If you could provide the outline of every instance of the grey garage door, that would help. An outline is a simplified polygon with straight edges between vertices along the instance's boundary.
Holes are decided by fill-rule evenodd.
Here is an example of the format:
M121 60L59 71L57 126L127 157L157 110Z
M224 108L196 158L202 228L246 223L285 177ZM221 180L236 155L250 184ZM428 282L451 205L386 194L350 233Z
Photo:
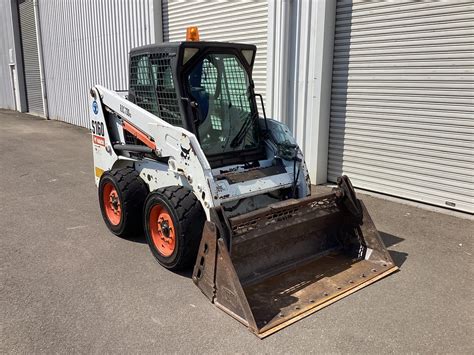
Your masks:
M468 212L474 212L474 7L473 1L440 2L353 2L339 1L337 5L333 73L328 174L329 180L333 181L342 173L349 175L357 187Z
M268 0L259 0L247 1L243 0L221 1L197 1L163 0L162 4L163 22L163 33L164 41L184 41L186 36L186 28L190 26L198 26L200 34L202 40L213 41L239 42L257 45L257 53L254 66L253 77L256 87L255 91L265 96L267 50Z
M33 2L30 0L19 2L19 12L22 48L24 64L24 71L28 111L35 114L44 115L42 96L40 70L38 55L37 37L35 23Z

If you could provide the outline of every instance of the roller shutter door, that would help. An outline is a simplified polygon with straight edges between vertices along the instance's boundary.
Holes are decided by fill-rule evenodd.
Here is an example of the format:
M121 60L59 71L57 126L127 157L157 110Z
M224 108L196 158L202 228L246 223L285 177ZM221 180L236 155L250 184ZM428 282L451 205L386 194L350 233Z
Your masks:
M257 53L253 73L253 77L256 87L255 91L265 96L267 48L268 0L248 1L191 1L163 0L162 4L163 24L163 35L164 41L184 41L186 36L186 28L190 26L198 26L201 40L214 41L235 42L253 44L257 45Z
M40 115L44 115L41 85L40 69L38 55L37 39L33 3L31 0L30 1L19 2L19 12L21 36L24 66L24 71L28 111L28 112Z
M350 176L356 187L463 211L474 213L474 14L473 1L440 2L353 2L339 1L337 5L332 90L328 172L328 180L333 181L343 173Z

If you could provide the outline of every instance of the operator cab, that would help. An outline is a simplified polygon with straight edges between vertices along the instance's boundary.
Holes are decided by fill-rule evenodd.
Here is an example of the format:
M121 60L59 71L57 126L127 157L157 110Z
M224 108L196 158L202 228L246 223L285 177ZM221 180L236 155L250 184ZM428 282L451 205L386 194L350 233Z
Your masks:
M256 50L254 45L230 43L186 41L175 43L166 43L135 48L130 53L129 100L173 125L182 127L195 134L212 167L242 163L265 158L258 120L258 112L253 88L252 71Z

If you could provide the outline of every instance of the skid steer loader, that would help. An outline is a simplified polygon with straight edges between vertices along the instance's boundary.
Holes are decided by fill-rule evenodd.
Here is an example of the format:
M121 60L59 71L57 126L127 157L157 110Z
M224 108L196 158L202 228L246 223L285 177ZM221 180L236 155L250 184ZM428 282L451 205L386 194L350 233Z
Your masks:
M89 102L96 183L98 187L100 208L107 227L118 236L129 236L144 233L152 254L163 267L178 270L194 265L192 279L211 302L244 324L260 338L264 337L384 277L397 269L385 247L364 205L356 196L350 181L345 175L340 177L335 188L327 193L312 195L309 176L302 153L287 127L282 123L265 117L262 97L254 92L252 72L256 49L253 45L230 43L186 41L138 47L130 52L128 98L98 85L91 89ZM256 97L260 99L263 115L259 116Z

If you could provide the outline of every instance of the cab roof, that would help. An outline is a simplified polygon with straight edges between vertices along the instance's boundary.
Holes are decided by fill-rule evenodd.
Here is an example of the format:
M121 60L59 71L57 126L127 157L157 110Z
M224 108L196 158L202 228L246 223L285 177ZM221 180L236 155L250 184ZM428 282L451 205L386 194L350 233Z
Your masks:
M221 48L226 49L230 48L241 49L247 49L251 50L256 51L256 46L249 44L227 42L205 41L184 41L180 42L166 42L155 44L153 44L137 47L130 50L130 56L141 54L145 54L165 52L178 52L182 48L187 47L203 49L206 48Z

